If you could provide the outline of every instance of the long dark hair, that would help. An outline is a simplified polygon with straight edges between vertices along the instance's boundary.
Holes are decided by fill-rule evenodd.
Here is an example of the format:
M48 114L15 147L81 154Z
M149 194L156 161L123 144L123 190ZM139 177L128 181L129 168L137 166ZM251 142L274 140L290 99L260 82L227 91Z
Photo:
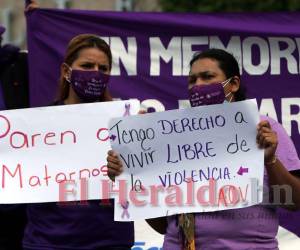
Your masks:
M227 78L227 79L234 76L238 76L240 79L240 71L238 63L234 56L224 50L220 49L212 48L213 49L209 49L202 52L197 52L193 57L190 62L190 67L192 66L194 62L200 59L209 58L217 61L219 65L219 67L224 73ZM246 88L241 83L238 91L234 93L235 101L241 101L246 99Z
M109 70L112 66L112 54L109 45L102 39L98 36L91 34L82 34L73 38L68 44L64 59L64 63L71 66L78 57L79 53L82 49L89 48L97 48L102 51L107 55L109 62ZM61 72L59 83L59 88L57 96L55 102L59 102L63 101L68 97L70 85L66 80L63 74ZM108 101L112 100L112 98L107 88L106 88L103 94L98 101Z

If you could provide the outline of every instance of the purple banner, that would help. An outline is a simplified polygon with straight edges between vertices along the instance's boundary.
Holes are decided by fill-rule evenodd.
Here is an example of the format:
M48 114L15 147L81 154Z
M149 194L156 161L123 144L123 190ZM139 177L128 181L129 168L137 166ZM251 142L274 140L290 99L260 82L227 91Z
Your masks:
M114 61L110 89L113 97L123 99L136 98L140 99L145 107L153 108L157 111L177 108L186 105L187 93L187 76L189 72L189 62L194 52L212 48L223 48L233 53L240 63L242 78L242 82L248 90L247 98L257 98L261 114L267 114L282 123L294 142L299 153L300 150L300 135L299 131L300 117L300 90L299 86L300 56L300 13L267 13L205 14L135 13L44 9L38 9L27 14L31 105L36 106L47 105L52 102L56 93L61 63L67 45L71 38L82 33L91 33L99 35L109 43L113 53Z

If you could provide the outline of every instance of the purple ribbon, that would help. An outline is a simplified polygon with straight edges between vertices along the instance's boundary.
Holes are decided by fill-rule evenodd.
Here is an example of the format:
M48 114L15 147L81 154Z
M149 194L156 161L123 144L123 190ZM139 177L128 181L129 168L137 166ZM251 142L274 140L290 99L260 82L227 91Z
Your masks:
M122 218L123 220L126 215L127 218L131 217L130 216L128 211L129 203L127 200L126 202L122 202L121 205L122 209L123 207L123 212L121 216Z
M130 116L130 103L126 103L125 106L125 112L123 116Z

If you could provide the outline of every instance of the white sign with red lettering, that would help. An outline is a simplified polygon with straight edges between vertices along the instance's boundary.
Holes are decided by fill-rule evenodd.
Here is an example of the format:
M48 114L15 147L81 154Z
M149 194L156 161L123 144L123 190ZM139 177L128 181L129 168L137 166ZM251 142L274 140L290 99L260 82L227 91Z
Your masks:
M108 181L106 162L107 152L110 148L108 126L108 122L111 118L137 114L140 106L138 99L129 101L120 101L84 104L67 105L4 111L0 112L0 189L0 203L4 204L15 203L26 203L97 199L102 199L102 180Z

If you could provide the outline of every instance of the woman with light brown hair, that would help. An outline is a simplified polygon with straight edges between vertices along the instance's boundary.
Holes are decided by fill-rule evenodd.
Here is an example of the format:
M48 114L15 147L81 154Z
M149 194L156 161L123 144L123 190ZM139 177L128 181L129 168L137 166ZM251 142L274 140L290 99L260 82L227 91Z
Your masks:
M109 47L105 41L95 35L84 34L75 37L70 41L64 60L64 62L61 66L60 85L56 102L63 102L66 104L72 104L85 102L102 101L111 101L112 99L106 87L112 65L112 55ZM101 93L81 93L84 88L92 87L82 83L81 86L74 84L72 77L76 74L77 78L80 77L88 78L99 77L97 72L100 72L104 82L102 88ZM79 70L81 75L77 76Z
M55 203L32 204L28 205L27 213L28 215L28 223L24 235L23 246L25 250L36 250L47 249L56 250L104 250L127 250L131 248L134 239L133 223L128 223L114 222L114 217L113 202L110 204L102 204L98 201L89 201L87 205L76 205L68 204L63 206ZM112 65L112 57L110 49L107 43L96 35L84 34L74 37L69 43L64 60L61 66L60 84L58 94L54 104L59 105L78 104L83 103L108 101L112 100L107 87L110 72Z

